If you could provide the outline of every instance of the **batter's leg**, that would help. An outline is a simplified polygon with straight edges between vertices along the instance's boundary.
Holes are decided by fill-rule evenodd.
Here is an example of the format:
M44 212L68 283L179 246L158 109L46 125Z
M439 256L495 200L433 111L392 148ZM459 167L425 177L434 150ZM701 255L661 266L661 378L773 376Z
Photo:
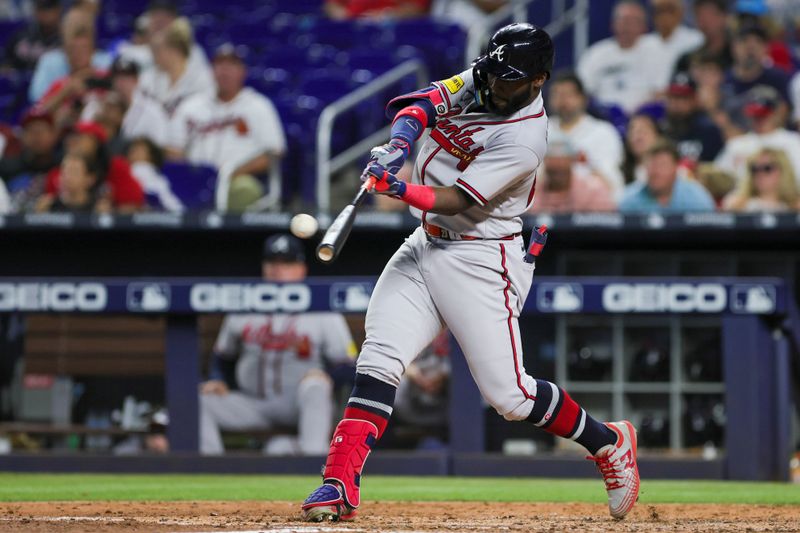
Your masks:
M302 507L305 519L311 521L348 519L352 517L360 502L360 476L365 461L373 446L385 429L392 412L396 389L407 366L436 336L441 329L441 318L431 299L419 266L425 253L426 240L421 230L417 230L406 241L389 262L380 277L372 294L366 317L366 338L357 362L356 380L342 420L334 432L323 476L324 483L307 498Z
M216 455L224 453L224 448L221 436L221 429L241 430L255 428L265 428L269 426L269 421L265 418L261 400L233 391L223 395L209 394L200 394L199 398L200 416L200 453L208 455Z
M441 246L441 252L433 256L432 267L427 275L432 296L443 318L463 350L472 375L485 399L507 420L525 420L555 435L574 440L586 447L598 465L605 479L611 515L622 518L632 508L638 494L639 479L636 464L636 433L629 422L604 424L594 419L561 388L550 382L535 379L525 372L518 318L532 282L533 267L522 260L521 241L488 243L455 243Z

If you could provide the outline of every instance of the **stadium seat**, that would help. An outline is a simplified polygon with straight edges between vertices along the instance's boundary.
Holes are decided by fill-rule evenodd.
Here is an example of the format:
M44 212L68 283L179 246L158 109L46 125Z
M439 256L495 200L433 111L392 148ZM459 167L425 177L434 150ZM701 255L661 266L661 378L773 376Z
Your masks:
M217 178L217 171L213 167L183 163L169 162L164 164L162 171L164 175L170 183L171 188L174 193L189 210L213 209L215 205L215 193Z

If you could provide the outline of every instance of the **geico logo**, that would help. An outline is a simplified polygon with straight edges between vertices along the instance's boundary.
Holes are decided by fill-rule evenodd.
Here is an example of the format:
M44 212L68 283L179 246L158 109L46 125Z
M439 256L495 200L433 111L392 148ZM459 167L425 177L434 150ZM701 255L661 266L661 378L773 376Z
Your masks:
M720 312L727 307L727 294L724 286L717 284L700 284L696 285L681 283L673 284L610 284L605 287L602 294L603 309L610 312Z
M104 285L96 283L0 283L0 311L97 311L104 310L107 304L107 291Z
M298 284L286 284L282 285L268 284L243 285L239 284L197 284L191 287L190 296L190 304L193 310L203 312L223 311L228 312L248 311L269 312L300 312L308 309L311 302L311 291L306 285Z

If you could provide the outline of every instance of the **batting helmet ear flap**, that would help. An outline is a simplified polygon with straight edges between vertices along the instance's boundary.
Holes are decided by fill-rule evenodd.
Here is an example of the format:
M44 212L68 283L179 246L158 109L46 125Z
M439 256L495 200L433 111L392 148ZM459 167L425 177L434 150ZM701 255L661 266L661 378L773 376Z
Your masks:
M477 105L484 106L490 97L490 93L487 75L475 64L473 67L473 79L475 92L474 93L474 98Z

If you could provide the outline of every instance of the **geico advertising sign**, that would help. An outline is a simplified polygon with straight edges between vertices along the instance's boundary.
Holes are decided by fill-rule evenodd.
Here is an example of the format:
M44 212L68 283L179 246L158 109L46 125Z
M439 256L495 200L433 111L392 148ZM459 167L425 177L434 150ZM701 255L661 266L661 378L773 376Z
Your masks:
M301 284L224 284L200 283L192 286L190 293L190 305L193 311L202 312L298 312L306 311L311 305L311 292L308 286Z
M604 287L602 294L602 301L603 307L606 311L615 313L638 312L667 312L684 313L691 312L714 313L724 311L727 307L727 294L724 285L714 283L700 284L675 283L667 284L638 283L613 283Z
M0 283L0 311L101 311L105 309L108 301L107 289L103 284L90 282L82 283L58 282L54 283Z

